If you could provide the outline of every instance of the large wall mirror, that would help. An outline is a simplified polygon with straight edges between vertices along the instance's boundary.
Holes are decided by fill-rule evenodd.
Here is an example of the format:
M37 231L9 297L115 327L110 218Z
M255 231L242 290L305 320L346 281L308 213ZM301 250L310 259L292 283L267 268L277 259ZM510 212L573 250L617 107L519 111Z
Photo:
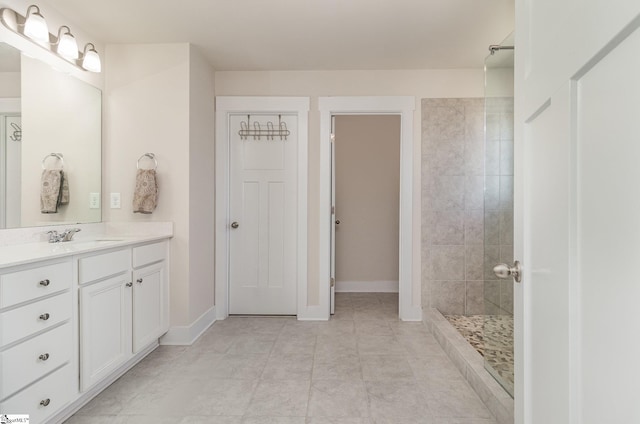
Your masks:
M70 75L53 69L50 65L22 54L16 48L0 42L0 228L14 228L61 224L99 222L101 218L101 93L99 89ZM67 182L63 185L57 178L59 169ZM64 196L55 197L64 187Z

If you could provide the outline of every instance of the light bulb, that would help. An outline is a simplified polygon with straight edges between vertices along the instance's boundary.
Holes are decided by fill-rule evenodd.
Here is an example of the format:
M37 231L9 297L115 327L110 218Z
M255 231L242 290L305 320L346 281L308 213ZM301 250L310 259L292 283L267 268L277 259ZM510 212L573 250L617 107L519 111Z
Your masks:
M85 47L81 63L82 68L89 71L94 72L101 72L101 63L100 58L92 43L88 43ZM91 46L91 48L87 47Z
M36 41L43 42L49 42L49 33L47 24L38 7L32 4L27 10L27 14L24 29L24 35ZM31 10L35 8L35 12Z
M67 59L72 60L78 59L79 56L77 43L74 36L71 34L70 30L67 26L63 26L59 29L56 50L59 55ZM66 32L61 32L66 29Z

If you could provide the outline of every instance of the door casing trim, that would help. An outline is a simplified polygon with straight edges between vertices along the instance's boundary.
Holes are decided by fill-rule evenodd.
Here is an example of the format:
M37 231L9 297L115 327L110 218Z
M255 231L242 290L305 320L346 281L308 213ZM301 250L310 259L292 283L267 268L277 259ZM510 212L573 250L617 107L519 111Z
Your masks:
M330 229L331 189L330 185L331 169L330 153L331 115L351 115L366 114L401 115L400 193L399 264L399 318L405 321L422 321L420 278L420 197L420 176L414 174L414 162L420 160L420 145L413 139L414 127L415 96L359 96L357 97L320 97L318 103L320 114L320 204L321 218L319 236L319 280L320 284L319 303L320 309L329 319L330 305L330 285L329 281L330 269Z

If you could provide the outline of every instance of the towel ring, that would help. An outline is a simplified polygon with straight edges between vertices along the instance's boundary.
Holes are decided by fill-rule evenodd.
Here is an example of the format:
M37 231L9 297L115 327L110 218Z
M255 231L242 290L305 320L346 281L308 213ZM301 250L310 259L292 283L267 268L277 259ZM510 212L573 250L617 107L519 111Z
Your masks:
M140 169L140 160L141 160L146 157L152 160L153 160L155 165L153 169L157 171L158 163L154 153L144 153L137 161L137 169Z
M64 167L64 163L63 154L61 153L50 153L43 158L41 163L42 167L43 170L47 169L45 165L45 161L46 162L48 158L53 157L57 158L61 163L61 169L65 168Z

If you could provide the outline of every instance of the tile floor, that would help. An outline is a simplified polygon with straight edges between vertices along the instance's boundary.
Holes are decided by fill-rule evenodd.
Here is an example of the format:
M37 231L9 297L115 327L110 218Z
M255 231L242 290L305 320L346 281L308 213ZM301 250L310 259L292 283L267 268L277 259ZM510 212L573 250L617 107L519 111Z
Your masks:
M495 424L495 420L422 323L401 322L397 318L398 294L340 293L336 295L336 314L330 322L304 322L289 318L232 318L217 322L191 347L161 346L69 419L66 424L193 423L234 424Z

